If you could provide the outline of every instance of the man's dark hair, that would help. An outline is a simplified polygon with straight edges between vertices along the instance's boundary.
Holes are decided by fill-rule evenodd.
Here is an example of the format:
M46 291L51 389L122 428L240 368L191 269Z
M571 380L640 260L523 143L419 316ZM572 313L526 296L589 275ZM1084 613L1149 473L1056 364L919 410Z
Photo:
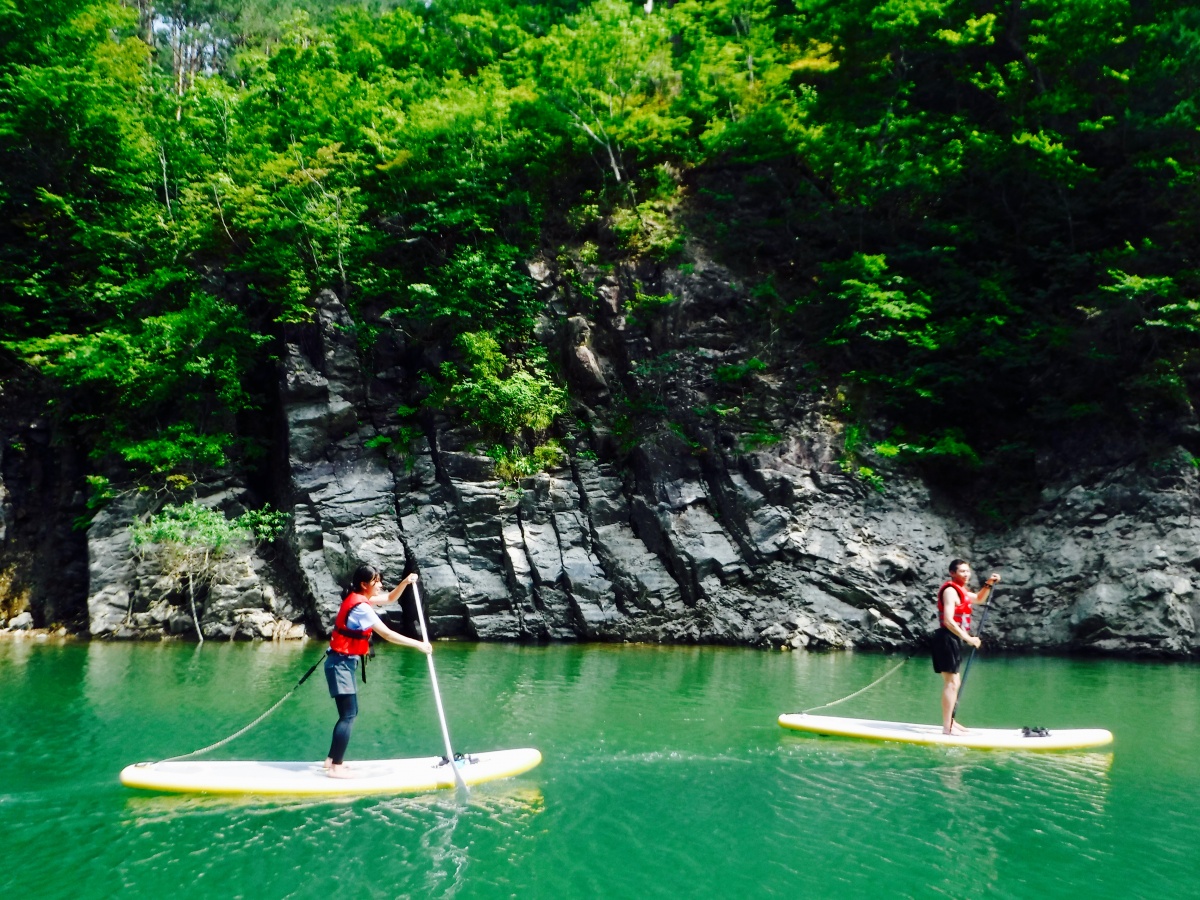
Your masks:
M950 562L948 569L948 574L954 574L957 568L968 561L961 559L955 559Z

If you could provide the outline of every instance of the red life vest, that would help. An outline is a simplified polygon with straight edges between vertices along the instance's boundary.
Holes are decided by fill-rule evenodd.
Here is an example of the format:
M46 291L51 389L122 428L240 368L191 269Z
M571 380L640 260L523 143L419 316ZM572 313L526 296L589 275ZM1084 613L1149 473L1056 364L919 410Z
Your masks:
M355 656L366 656L370 651L370 639L373 629L361 630L347 628L347 620L351 611L361 603L367 602L364 595L352 591L343 601L336 617L330 642L331 651L341 654Z
M943 595L946 588L951 586L959 595L959 600L955 607L952 618L963 630L969 633L971 621L971 601L968 597L963 587L952 580L948 580L938 589L937 598L938 622L939 626L944 627Z

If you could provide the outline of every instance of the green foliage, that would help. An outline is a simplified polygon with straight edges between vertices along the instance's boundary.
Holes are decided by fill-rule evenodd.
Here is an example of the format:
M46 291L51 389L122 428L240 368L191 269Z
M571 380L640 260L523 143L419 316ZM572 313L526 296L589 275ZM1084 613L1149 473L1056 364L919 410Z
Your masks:
M1129 433L1164 434L1194 400L1200 377L1200 273L1195 260L1200 13L1187 3L1049 2L680 0L653 6L610 0L544 4L483 0L365 6L333 0L200 0L159 8L110 0L0 3L0 305L6 347L62 386L56 412L92 452L154 479L228 462L241 446L238 420L258 404L249 387L275 351L264 336L313 319L316 292L332 287L349 303L364 338L386 323L424 342L455 342L462 359L427 375L438 386L430 400L494 436L544 432L566 406L533 333L542 302L526 264L555 247L588 271L566 274L581 301L596 297L596 268L677 259L685 240L734 268L772 332L813 356L823 383L845 385L854 417L882 413L919 437L894 442L898 457L983 460L1008 454L983 423L1004 421L1006 446L1045 447L1059 431L1103 422ZM716 382L737 386L757 370L756 360L715 370ZM629 315L644 323L668 300L636 292ZM967 408L974 414L953 437L945 422ZM386 436L408 446L418 431Z
M910 299L904 277L887 275L888 266L885 256L856 253L847 262L825 265L826 275L830 282L829 295L843 307L838 315L839 323L828 340L833 345L847 344L854 338L875 341L897 340L926 349L935 349L936 343L926 330L913 326L930 317L929 296L917 290Z
M633 297L627 300L625 305L627 312L632 320L640 325L644 325L651 321L663 310L677 300L672 294L659 295L647 294L642 291L639 283L635 288Z
M544 360L532 355L522 359L512 359L505 356L495 336L488 332L467 332L459 336L457 344L465 359L464 372L447 363L442 367L447 399L457 407L465 420L488 433L514 436L525 430L538 434L545 432L566 409L566 391L552 382L544 367Z
M181 504L167 504L147 519L133 523L130 529L132 543L144 560L156 566L162 575L173 581L184 581L198 639L202 643L204 639L198 608L197 588L211 583L216 576L220 562L238 545L270 542L287 526L288 514L265 507L260 510L249 510L231 521L220 511L193 501Z
M739 448L741 452L750 453L779 443L784 437L765 422L752 421L750 430L744 432L739 435Z
M734 384L745 380L754 373L766 370L767 365L756 357L752 357L744 362L717 366L713 373L714 380L722 384Z
M735 406L727 406L719 403L715 403L702 407L696 407L692 410L697 416L706 417L712 416L721 419L731 416L735 416L741 412L741 407Z
M938 433L910 441L884 440L873 445L872 449L879 457L915 460L920 459L942 459L953 460L970 465L978 465L981 461L978 453L965 441L962 429L950 428Z
M233 520L235 526L249 532L258 543L265 543L277 539L287 526L290 515L284 512L264 507L258 510L248 510Z
M89 489L89 493L86 503L89 511L95 511L101 508L117 496L109 478L99 475L88 475L85 479Z
M530 453L526 454L519 448L506 448L500 445L493 445L486 454L496 462L496 476L503 482L514 485L524 478L562 467L566 462L566 453L556 440L550 440L534 447Z
M678 203L673 199L669 201L652 200L641 203L632 209L620 207L615 209L609 219L609 225L622 248L637 254L660 260L666 259L680 252L684 244L684 236L673 213Z
M686 428L680 423L672 422L666 422L667 428L684 442L693 454L704 451L704 445L699 441L689 435Z
M152 545L182 553L197 551L211 558L219 556L239 543L267 542L275 539L286 526L288 514L265 507L260 510L250 510L233 519L228 519L222 512L194 501L177 505L169 504L144 521L135 523L131 528L131 538L135 547L143 548Z
M94 441L94 456L114 454L136 469L159 474L175 470L222 466L233 439L228 433L203 429L199 424L217 413L233 413L252 407L252 400L244 388L246 366L267 338L251 332L241 312L226 302L205 294L196 294L184 308L90 333L63 333L4 344L62 386L72 400L69 416Z
M856 476L869 485L879 493L885 493L885 482L882 476L875 472L872 468L864 466L859 466L855 472Z
M124 461L135 467L141 467L155 474L162 474L187 468L202 467L218 467L226 462L226 451L232 441L231 436L225 434L207 435L197 434L188 423L170 426L159 436L136 441L125 439L118 435L110 437L111 446Z

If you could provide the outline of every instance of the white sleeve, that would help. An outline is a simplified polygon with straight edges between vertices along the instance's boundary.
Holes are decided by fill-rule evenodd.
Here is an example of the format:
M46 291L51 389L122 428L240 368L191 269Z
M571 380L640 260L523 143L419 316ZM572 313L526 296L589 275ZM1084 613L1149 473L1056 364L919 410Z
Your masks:
M350 613L347 618L347 625L350 629L360 631L370 630L376 625L384 624L374 609L369 603L364 602L357 605Z

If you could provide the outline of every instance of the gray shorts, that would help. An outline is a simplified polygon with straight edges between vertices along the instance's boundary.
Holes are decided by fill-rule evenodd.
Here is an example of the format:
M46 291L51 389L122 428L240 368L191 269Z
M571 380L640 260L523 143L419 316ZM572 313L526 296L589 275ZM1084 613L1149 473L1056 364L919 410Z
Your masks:
M359 660L357 656L350 656L330 651L326 657L324 668L331 698L348 694L357 694L355 677Z

